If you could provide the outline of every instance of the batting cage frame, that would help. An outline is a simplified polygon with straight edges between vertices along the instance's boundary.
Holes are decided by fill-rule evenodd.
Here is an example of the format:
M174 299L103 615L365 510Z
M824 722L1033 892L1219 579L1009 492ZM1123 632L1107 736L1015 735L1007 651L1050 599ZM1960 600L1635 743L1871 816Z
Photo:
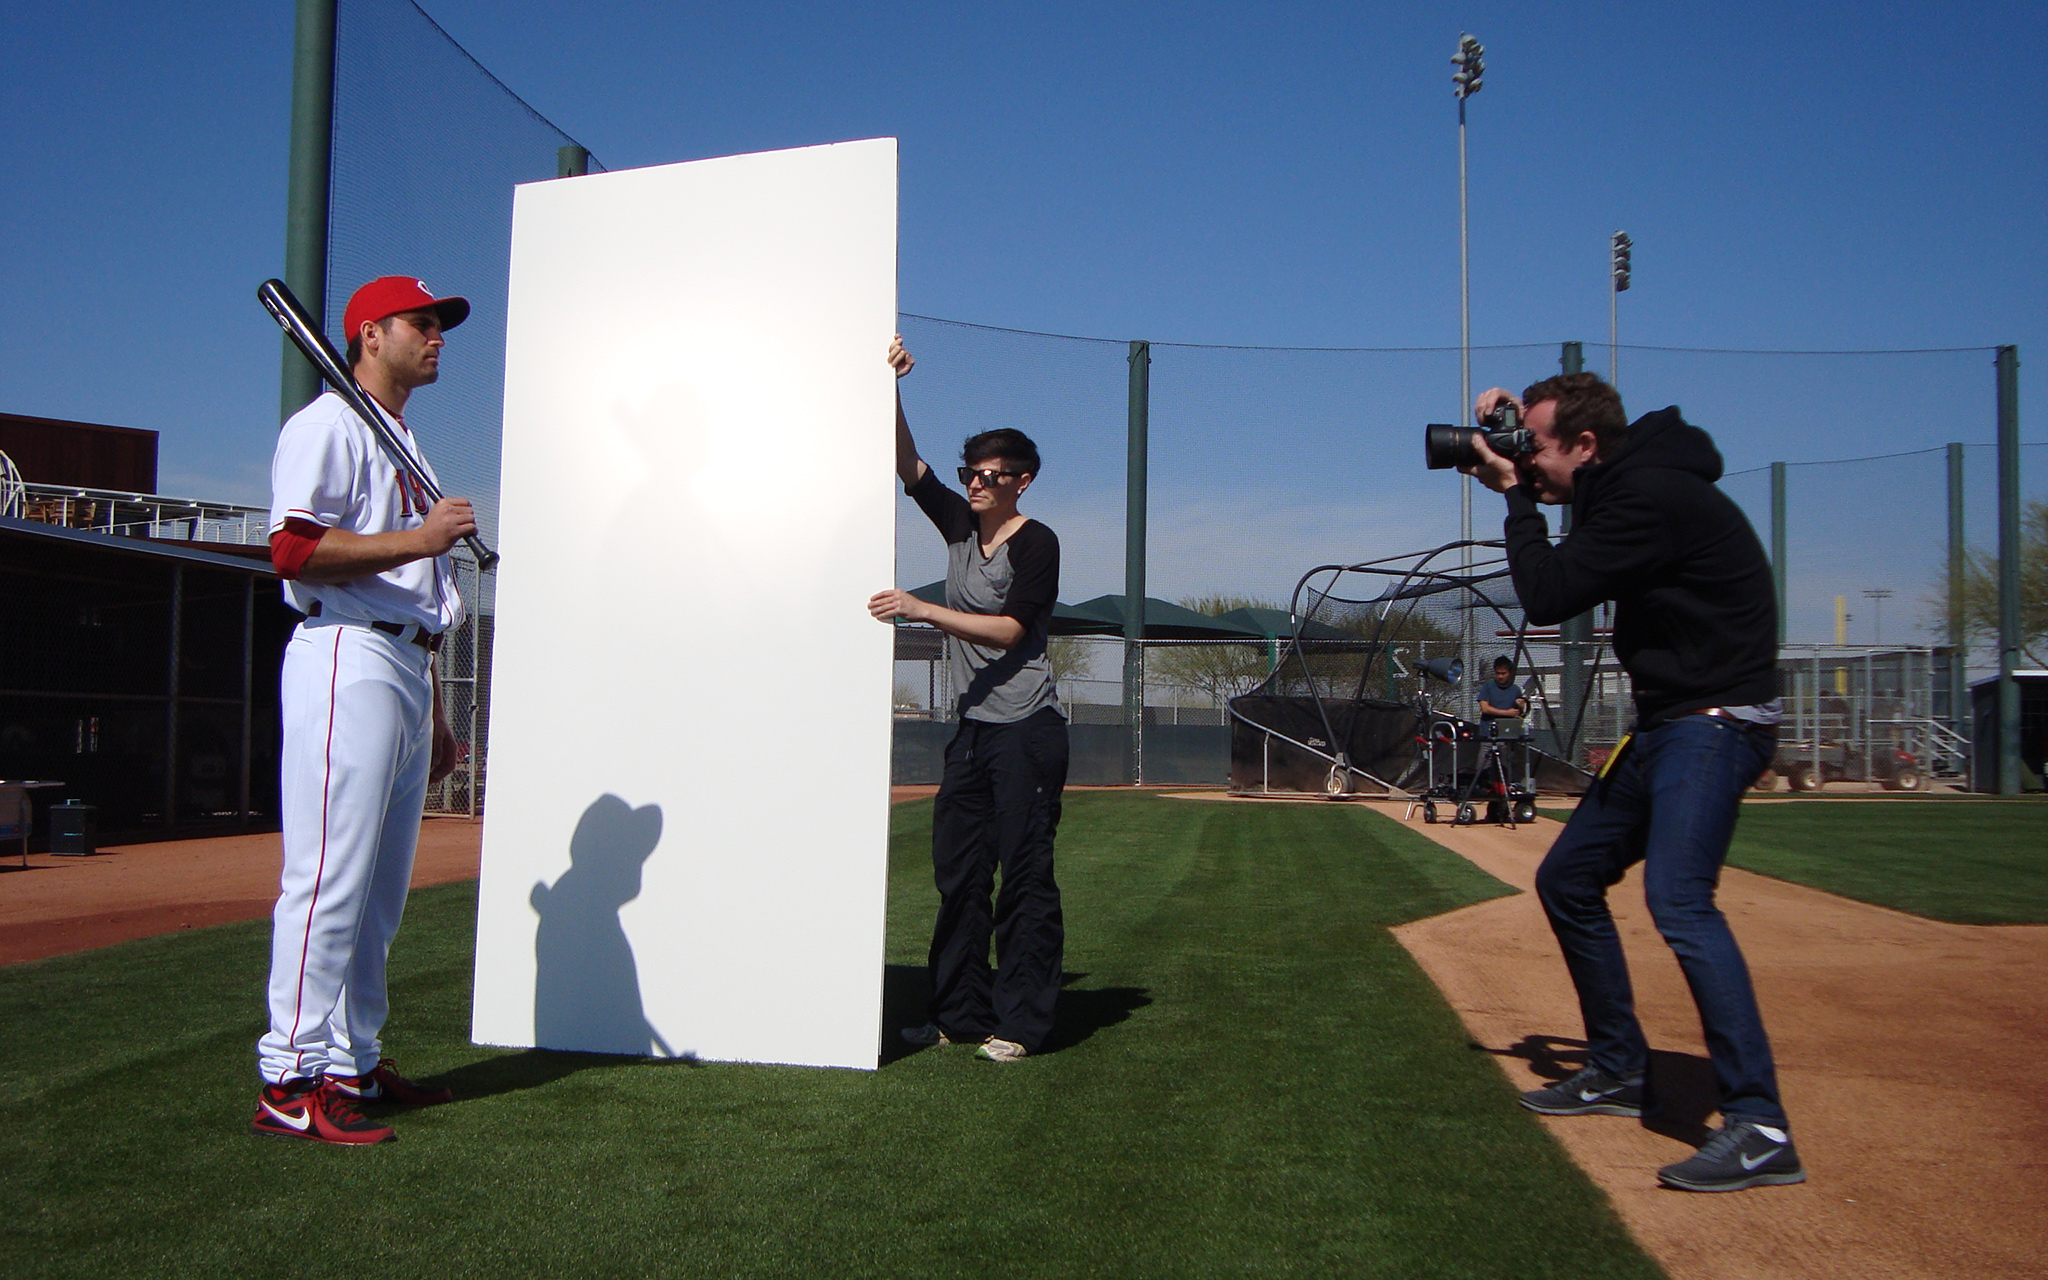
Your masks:
M1602 643L1565 641L1555 656L1563 706L1549 697L1540 679L1551 664L1532 650L1530 627L1510 581L1503 541L1460 541L1368 561L1317 565L1300 576L1289 599L1292 634L1265 683L1228 701L1231 740L1230 790L1239 795L1323 794L1332 797L1360 795L1361 780L1383 797L1438 791L1435 739L1456 743L1449 770L1454 779L1476 771L1463 757L1490 750L1458 707L1444 709L1434 686L1453 691L1481 669L1480 653L1497 649L1518 672L1531 671L1530 722L1513 779L1501 779L1510 792L1580 792L1591 775L1572 764L1588 706L1603 683Z

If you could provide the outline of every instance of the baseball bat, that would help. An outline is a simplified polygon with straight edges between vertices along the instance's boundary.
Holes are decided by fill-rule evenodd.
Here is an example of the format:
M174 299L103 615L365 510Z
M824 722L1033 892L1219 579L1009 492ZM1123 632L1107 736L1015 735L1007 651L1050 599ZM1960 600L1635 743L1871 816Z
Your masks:
M285 283L272 278L259 286L257 298L324 380L371 429L391 461L435 504L446 496L399 439L380 407L363 391L329 341ZM501 558L472 533L462 539L475 558L480 570L491 570Z

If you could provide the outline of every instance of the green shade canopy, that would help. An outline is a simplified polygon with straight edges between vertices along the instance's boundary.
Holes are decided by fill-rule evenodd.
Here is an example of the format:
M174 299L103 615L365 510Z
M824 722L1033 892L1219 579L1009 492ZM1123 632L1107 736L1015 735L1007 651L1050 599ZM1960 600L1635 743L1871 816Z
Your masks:
M1261 640L1270 638L1265 632L1235 624L1222 618L1201 614L1157 598L1146 597L1144 603L1144 638L1174 640ZM1125 597L1121 595L1103 595L1074 606L1073 612L1113 624L1107 634L1123 634Z
M1292 617L1287 610L1264 607L1247 607L1230 610L1218 616L1218 621L1254 632L1268 639L1291 640L1296 634ZM1301 623L1300 638L1310 641L1358 641L1362 637L1310 619Z

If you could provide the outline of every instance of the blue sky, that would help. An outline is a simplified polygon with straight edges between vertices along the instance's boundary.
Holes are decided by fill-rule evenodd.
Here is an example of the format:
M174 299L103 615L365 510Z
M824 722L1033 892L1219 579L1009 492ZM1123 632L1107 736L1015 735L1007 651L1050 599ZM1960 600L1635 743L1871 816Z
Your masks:
M1455 111L1448 58L1462 29L1486 42L1488 78L1471 111L1474 342L1606 341L1606 237L1624 226L1636 239L1636 288L1623 297L1623 342L1692 348L2022 347L2022 406L2038 406L2048 279L2043 6L1557 4L856 6L427 0L427 10L504 81L615 168L884 134L902 139L901 306L927 315L1119 339L1287 345L1455 345L1457 334ZM277 338L250 295L281 263L292 6L281 1L9 6L0 18L0 116L8 180L0 186L0 409L161 430L166 490L258 500L276 409ZM1875 411L1823 432L1717 423L1733 468L1990 439L1988 355L1942 365L1974 399L1961 427ZM1919 365L1872 362L1838 382L1874 406L1911 398ZM432 87L388 106L393 129L434 130ZM1540 376L1546 355L1502 367L1502 380Z

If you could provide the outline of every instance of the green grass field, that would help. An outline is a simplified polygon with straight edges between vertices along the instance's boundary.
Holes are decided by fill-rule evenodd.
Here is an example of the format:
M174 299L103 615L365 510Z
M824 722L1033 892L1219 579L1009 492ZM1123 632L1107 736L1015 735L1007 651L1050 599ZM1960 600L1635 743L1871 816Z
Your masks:
M2048 924L2048 805L2035 801L1936 799L1922 801L1803 798L1782 804L1745 804L1730 852L1729 865L1850 898L1946 922L1977 924ZM1545 808L1542 816L1567 821L1571 811Z
M1531 1118L1385 926L1490 898L1505 887L1380 816L1346 807L1226 805L1124 793L1071 795L1060 850L1071 969L1056 1053L1001 1066L946 1048L901 1056L874 1072L677 1063L475 1048L467 1043L474 886L417 892L395 950L390 1048L410 1074L456 1088L456 1105L396 1117L402 1141L360 1150L246 1137L268 924L228 925L0 971L0 1274L80 1276L361 1274L387 1276L1117 1276L1656 1277L1602 1198ZM928 801L894 812L888 1023L917 1022L929 915Z
M1805 800L1783 805L1745 805L1730 855L1732 865L1859 900L1934 919L1969 924L2048 924L2048 805L2031 801L1972 801L1958 800L1838 802Z

